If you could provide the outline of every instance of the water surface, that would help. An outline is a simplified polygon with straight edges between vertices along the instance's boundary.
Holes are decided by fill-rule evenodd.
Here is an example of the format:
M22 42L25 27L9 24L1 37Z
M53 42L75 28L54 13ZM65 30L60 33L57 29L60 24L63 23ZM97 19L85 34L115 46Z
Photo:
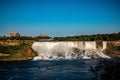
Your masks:
M90 70L90 66L94 66L96 65L98 60L94 59L76 59L74 60L46 60L30 61L20 61L4 62L0 62L0 80L92 80L95 76Z

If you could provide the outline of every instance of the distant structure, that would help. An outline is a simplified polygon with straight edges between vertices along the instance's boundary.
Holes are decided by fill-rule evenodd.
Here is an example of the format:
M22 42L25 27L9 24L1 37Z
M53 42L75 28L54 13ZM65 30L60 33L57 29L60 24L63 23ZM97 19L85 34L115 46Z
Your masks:
M47 35L45 34L40 34L40 37L47 37Z
M18 33L15 34L16 37L20 37L20 34Z
M14 32L12 31L10 31L10 37L13 37L14 36Z

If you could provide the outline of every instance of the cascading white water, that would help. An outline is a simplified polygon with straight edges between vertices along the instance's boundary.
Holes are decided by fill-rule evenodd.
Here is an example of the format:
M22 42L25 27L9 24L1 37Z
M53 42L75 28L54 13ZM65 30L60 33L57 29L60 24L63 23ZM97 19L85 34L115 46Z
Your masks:
M96 42L94 41L90 41L92 42L88 41L84 42L80 41L71 41L69 42L34 42L32 45L33 50L37 52L38 54L38 56L34 58L34 60L43 59L70 59L85 58L101 58L99 57L106 58L110 58L104 54L103 54L101 50L96 49ZM106 48L106 42L103 42L103 48L102 50Z
M103 50L106 49L107 46L107 42L105 41L103 41Z
M96 49L96 42L90 41L86 41L85 44L85 49Z

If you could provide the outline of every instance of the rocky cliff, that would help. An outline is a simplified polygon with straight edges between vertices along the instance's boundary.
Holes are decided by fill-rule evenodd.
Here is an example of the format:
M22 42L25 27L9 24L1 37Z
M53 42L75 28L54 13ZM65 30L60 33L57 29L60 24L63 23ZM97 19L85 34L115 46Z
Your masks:
M11 46L16 46L14 47L19 46L18 50L17 51L11 50L10 51L16 52L14 54L10 54L6 56L3 56L1 55L5 53L1 53L0 60L2 61L6 61L19 60L27 60L31 59L36 56L36 52L33 51L31 47L31 46L34 41L32 40L23 40L25 41L21 40L22 41L18 40L8 40L4 41L0 41L0 46L8 46L6 47Z
M113 57L119 57L120 59L120 41L107 41L107 47L103 52L107 55Z
M35 41L33 40L0 40L0 45L5 46L17 46L22 44L33 45L31 44Z

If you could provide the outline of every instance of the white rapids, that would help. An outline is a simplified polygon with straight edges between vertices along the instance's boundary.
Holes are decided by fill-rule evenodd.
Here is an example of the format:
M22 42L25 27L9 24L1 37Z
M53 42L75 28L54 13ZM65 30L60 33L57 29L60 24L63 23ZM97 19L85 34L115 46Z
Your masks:
M110 58L110 57L106 55L102 52L106 47L106 42L104 41L102 42L102 46L103 45L101 49L97 49L96 46L96 42L94 41L65 41L61 42L61 41L59 42L34 42L32 45L32 49L37 52L38 56L34 57L33 61L34 60L49 59L77 59L82 58L86 59L97 58Z

